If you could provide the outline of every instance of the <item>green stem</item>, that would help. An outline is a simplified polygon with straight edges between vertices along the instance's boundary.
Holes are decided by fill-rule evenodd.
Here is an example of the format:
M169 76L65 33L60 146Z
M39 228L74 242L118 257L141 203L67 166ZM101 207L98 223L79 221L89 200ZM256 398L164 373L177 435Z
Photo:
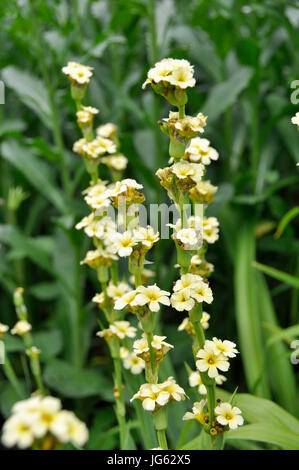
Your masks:
M123 386L122 381L121 364L119 358L113 358L114 368L114 372L116 400L116 412L119 425L120 433L120 446L121 450L125 450L126 432L125 407L123 400Z
M164 428L163 430L157 430L157 434L159 446L161 448L164 450L167 450L168 448L168 446L166 436Z
M146 335L149 348L150 352L150 357L151 365L153 380L157 381L156 372L156 358L154 349L151 344L153 340L153 333L151 332L147 332Z
M185 116L185 105L181 105L183 106L179 106L179 119L183 119Z
M216 388L215 381L214 379L213 384L209 385L205 384L207 391L208 406L209 414L209 421L211 427L214 420L214 412L216 404Z

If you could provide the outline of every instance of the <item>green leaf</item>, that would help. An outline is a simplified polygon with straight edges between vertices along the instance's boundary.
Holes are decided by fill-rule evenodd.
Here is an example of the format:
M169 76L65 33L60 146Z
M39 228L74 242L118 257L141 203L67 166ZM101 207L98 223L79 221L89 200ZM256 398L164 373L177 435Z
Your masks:
M245 89L249 82L252 76L253 70L249 67L240 67L228 80L216 85L212 88L206 101L203 107L202 112L207 115L209 119L209 123L213 121L223 112L230 106L234 104L239 94Z
M10 416L12 407L16 402L20 400L20 397L10 383L7 383L3 390L1 391L0 398L0 408L1 412L6 419ZM22 380L22 386L24 386L24 382Z
M55 185L50 168L46 163L31 153L29 149L18 142L14 140L7 140L1 146L1 152L4 158L8 161L22 173L23 173L32 186L35 187L38 192L43 194L60 212L65 213L67 210L66 204L63 196L59 189Z
M25 347L23 342L21 338L19 337L14 336L10 334L6 334L2 340L3 341L5 345L5 349L7 353L14 352L19 352L24 351Z
M276 445L284 449L291 450L299 450L299 442L298 437L295 433L289 432L273 426L267 423L257 423L255 424L251 424L239 427L238 429L228 431L225 436L226 440L241 439L251 440L260 442L264 442Z
M40 300L51 300L55 298L59 295L60 289L60 285L56 282L41 282L41 283L33 285L28 289L31 295L35 297Z
M288 354L288 350L285 344L281 343L267 343L266 357L268 366L267 368L265 363L265 368L270 379L271 387L274 391L275 401L291 413L295 415L296 409L296 383L295 378ZM279 327L276 317L271 297L266 283L264 277L261 273L256 272L256 286L259 312L261 320L275 328ZM272 332L268 329L264 328L263 333L266 341L272 337Z
M299 215L299 206L297 206L288 211L284 216L280 222L278 226L275 234L275 238L277 238L281 236L285 229L292 219L298 215Z
M299 279L289 274L272 267L267 266L261 263L254 261L253 260L252 265L252 266L270 276L278 280L287 284L291 285L292 287L299 288Z
M49 255L48 251L44 249L38 239L33 238L24 236L16 227L9 225L0 225L0 241L9 245L15 250L19 250L23 255L31 259L35 263L40 266L44 269L51 273L55 272L54 271L51 264Z
M44 380L47 386L62 395L69 398L83 398L95 395L103 396L105 393L105 389L111 389L112 394L112 385L103 375L100 371L84 368L86 369L79 369L61 360L53 360L47 364L44 371Z
M8 66L2 70L2 76L6 86L11 88L15 91L22 102L36 113L42 120L47 127L51 128L51 114L48 97L48 93L41 80L22 70L14 66Z
M241 357L243 361L247 383L250 391L253 392L259 396L266 397L270 396L266 375L264 369L264 354L263 341L261 333L261 324L258 312L255 284L254 271L252 267L252 263L254 258L255 247L254 230L255 225L254 220L248 219L243 224L239 230L239 234L235 254L235 285L236 317L240 341Z
M45 361L56 356L61 352L63 344L63 340L61 332L56 329L48 331L43 331L37 332L32 334L33 340L34 345L38 347L41 351L40 357L41 361Z

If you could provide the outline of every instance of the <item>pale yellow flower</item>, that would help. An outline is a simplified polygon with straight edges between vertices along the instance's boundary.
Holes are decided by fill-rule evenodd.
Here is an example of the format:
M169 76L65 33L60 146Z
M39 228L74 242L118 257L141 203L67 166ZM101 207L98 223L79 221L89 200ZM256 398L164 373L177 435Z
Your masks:
M109 168L113 170L120 171L122 171L126 169L128 161L126 157L121 154L117 154L119 155L113 155L106 157L102 157L101 159L101 163L103 163Z
M216 349L218 353L230 358L234 358L238 352L239 351L235 348L236 344L228 340L223 341L215 337L213 337L213 341L215 345Z
M135 375L140 374L145 367L145 363L143 359L139 357L136 354L128 352L130 353L124 358L123 363L125 369L129 369L131 373Z
M173 293L171 297L171 304L177 311L181 311L185 310L189 311L192 310L195 305L195 301L194 300L191 296L191 290L189 289L183 289L185 290L178 291Z
M11 330L11 334L16 335L23 336L27 334L32 328L31 324L26 320L21 320L17 322Z
M206 402L206 400L202 400L199 402L195 402L192 408L192 413L187 411L183 417L183 420L190 420L194 419L201 423L201 424L205 424L205 414L204 409Z
M134 230L134 234L135 240L142 244L146 249L148 249L152 248L153 244L159 240L159 232L155 232L153 228L149 225L148 224L147 228L141 227L141 226Z
M62 72L66 75L67 75L69 79L79 85L84 85L88 84L92 75L92 72L93 68L89 66L82 65L78 63L74 62L68 62L67 66L62 67Z
M100 111L93 107L89 106L83 106L76 112L77 120L77 121L80 126L84 126L89 125L93 122L94 116L99 113L99 112Z
M207 139L198 137L194 137L190 142L186 150L186 154L188 158L189 158L191 162L201 163L204 165L209 165L212 159L214 161L219 158L219 154L214 148L210 146L210 141Z
M115 138L117 131L117 127L115 124L111 123L106 123L106 124L99 126L96 130L96 134L99 136L104 138L113 140Z
M204 343L204 348L198 351L196 356L199 360L196 361L196 365L197 369L201 372L208 372L208 376L211 378L215 378L218 374L218 369L225 372L229 369L229 363L227 357L217 352L214 343L211 341L206 340L205 345Z
M164 305L170 305L170 301L168 297L170 294L169 292L162 290L155 284L150 286L144 287L146 286L141 286L137 287L136 291L137 293L134 301L131 305L140 306L148 305L149 309L153 312L157 312L160 308L160 303Z
M126 282L119 282L115 284L111 281L110 281L107 288L107 293L109 297L116 301L117 300L122 297L125 293L130 292L131 288Z
M133 338L136 336L136 332L137 330L135 327L131 326L129 322L127 321L116 321L110 325L110 329L112 333L116 335L118 338L123 339L126 337Z
M115 232L113 236L111 237L111 241L112 245L111 245L113 253L119 253L117 254L121 257L127 257L131 255L133 251L133 247L138 243L133 234L131 231L126 231L122 233Z
M127 306L127 305L132 306L133 303L135 299L137 291L135 290L133 290L125 294L119 299L115 302L114 309L117 310L121 310Z
M220 405L215 408L216 419L222 426L226 426L228 425L230 429L235 429L239 426L243 425L244 421L243 417L241 415L241 411L238 407L234 407L229 403L221 403Z

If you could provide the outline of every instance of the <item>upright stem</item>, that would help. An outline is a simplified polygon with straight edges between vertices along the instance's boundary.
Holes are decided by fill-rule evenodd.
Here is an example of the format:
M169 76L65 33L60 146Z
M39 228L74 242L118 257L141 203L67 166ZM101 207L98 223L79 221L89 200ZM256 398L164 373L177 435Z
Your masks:
M166 437L165 430L157 430L157 434L159 446L161 449L166 450L168 449L168 446Z
M114 368L115 395L116 401L116 412L119 425L120 433L120 446L121 450L125 450L126 432L125 407L123 400L123 390L122 377L121 366L119 357L113 358Z

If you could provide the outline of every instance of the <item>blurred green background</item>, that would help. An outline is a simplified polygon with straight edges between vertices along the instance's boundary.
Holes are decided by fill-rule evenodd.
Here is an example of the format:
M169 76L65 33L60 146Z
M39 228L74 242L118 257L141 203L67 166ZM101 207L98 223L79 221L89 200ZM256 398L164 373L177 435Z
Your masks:
M141 91L148 68L163 57L186 58L194 65L198 85L190 91L187 112L191 115L201 111L209 116L205 135L220 154L219 161L208 167L208 176L219 188L215 201L209 208L209 214L220 218L221 240L209 247L208 260L216 265L211 282L215 299L210 309L211 323L209 334L236 341L242 354L232 365L225 388L231 391L238 385L240 391L271 399L293 414L298 414L295 367L290 360L290 342L298 336L299 264L298 218L290 221L280 238L273 237L277 226L287 212L298 204L299 175L295 165L299 160L299 133L290 120L299 108L290 102L292 80L299 79L299 3L295 1L267 0L260 2L236 0L103 0L45 1L1 1L0 76L5 85L5 104L0 106L0 192L1 198L0 243L1 322L13 325L16 319L12 301L13 289L20 285L24 286L29 314L34 326L36 344L41 346L44 378L52 393L61 396L91 427L90 448L114 448L118 441L112 402L111 366L104 345L95 338L96 312L90 301L98 286L93 272L78 265L88 248L88 238L74 230L74 224L88 212L80 193L89 184L82 162L72 151L73 142L80 137L68 81L60 70L70 59L95 67L86 102L100 109L99 123L110 121L119 125L122 151L130 161L126 175L143 183L148 203L166 202L167 198L155 175L157 168L168 165L167 138L161 134L156 122L169 114L169 105L150 90ZM163 331L175 348L164 368L165 376L175 370L177 379L192 398L182 360L193 361L188 336L175 330L184 316L167 309L163 314ZM165 240L153 255L159 287L169 290L177 275L172 241ZM7 336L6 347L17 373L29 392L32 386L27 363L20 355L22 344L15 338ZM5 418L18 395L0 372L0 411ZM187 405L181 404L171 417L170 437L174 439L181 425L179 421ZM255 260L276 270L266 276L252 264Z

